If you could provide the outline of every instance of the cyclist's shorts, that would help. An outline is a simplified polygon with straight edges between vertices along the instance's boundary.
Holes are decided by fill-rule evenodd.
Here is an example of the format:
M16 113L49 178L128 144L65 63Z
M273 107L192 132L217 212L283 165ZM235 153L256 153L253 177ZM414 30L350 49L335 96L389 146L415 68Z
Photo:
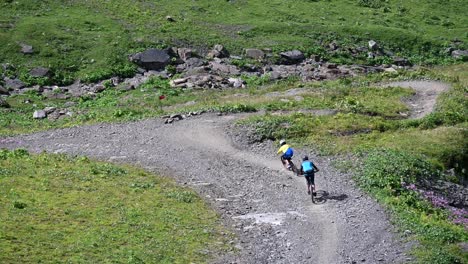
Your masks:
M283 153L282 158L287 160L291 160L292 156L293 155L288 155L284 154Z
M315 185L315 174L313 173L307 173L304 175L306 179L308 184L311 185Z

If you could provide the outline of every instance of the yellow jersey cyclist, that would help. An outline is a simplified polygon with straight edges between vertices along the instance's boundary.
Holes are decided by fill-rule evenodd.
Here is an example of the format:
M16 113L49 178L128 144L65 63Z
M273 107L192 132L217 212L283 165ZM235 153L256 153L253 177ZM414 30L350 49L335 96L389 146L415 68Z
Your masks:
M281 146L277 152L278 154L282 153L281 158L281 160L284 166L287 162L287 169L290 170L291 170L291 165L290 163L292 158L294 154L294 152L290 145L286 144L286 140L282 139L280 141L280 146Z
M315 172L318 172L319 170L314 163L309 160L308 156L304 156L303 158L303 162L302 162L299 174L305 176L307 183L307 192L310 196L311 191L314 196L316 196L315 187Z

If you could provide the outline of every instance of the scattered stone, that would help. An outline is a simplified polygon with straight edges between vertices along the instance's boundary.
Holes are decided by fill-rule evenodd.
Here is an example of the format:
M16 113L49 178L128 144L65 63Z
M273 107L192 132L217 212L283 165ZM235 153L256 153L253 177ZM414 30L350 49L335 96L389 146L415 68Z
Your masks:
M372 40L371 39L368 43L370 51L371 50L378 50L379 47L376 41Z
M173 17L168 15L167 17L166 15L166 20L170 22L176 22L176 21Z
M468 50L453 50L451 53L452 57L458 59L463 59L468 57Z
M240 74L240 70L234 65L226 64L219 63L221 62L212 61L210 64L212 70L221 74L238 75Z
M101 84L96 84L98 85L94 85L92 91L92 92L97 93L104 92L102 91L106 90L106 87L105 86Z
M222 45L221 45L218 44L214 46L213 50L212 50L208 53L206 57L209 59L218 58L227 58L229 57L229 53L226 48Z
M48 68L42 67L37 67L33 69L28 73L33 77L45 77L49 76L50 70Z
M177 51L177 55L185 62L189 59L193 57L194 55L192 49L184 48L178 48Z
M43 110L36 110L33 114L33 118L36 119L43 119L47 117L47 113Z
M245 56L248 58L260 60L264 59L265 55L265 52L259 49L246 49L245 52Z
M302 62L305 58L304 54L301 51L297 50L291 50L293 51L289 51L280 53L282 60L281 59L282 64L288 64L286 65L294 64Z
M406 58L396 57L394 58L393 59L393 64L397 65L398 66L411 66L411 63Z
M133 62L147 70L160 70L164 69L168 65L169 65L171 61L171 57L168 52L168 50L154 49L149 49L145 51L131 55L129 59Z
M21 53L26 54L33 54L34 52L34 50L32 46L22 43L20 44L21 48Z
M237 88L245 87L244 86L244 84L242 79L236 78L229 78L228 80L232 87Z
M43 109L43 110L47 115L52 113L52 112L56 111L56 107L47 107Z
M173 114L168 118L172 119L176 119L180 120L184 119L184 118L182 114Z
M17 79L11 79L7 77L3 80L5 80L5 87L8 89L14 90L18 90L24 88L25 86L25 85L21 80Z

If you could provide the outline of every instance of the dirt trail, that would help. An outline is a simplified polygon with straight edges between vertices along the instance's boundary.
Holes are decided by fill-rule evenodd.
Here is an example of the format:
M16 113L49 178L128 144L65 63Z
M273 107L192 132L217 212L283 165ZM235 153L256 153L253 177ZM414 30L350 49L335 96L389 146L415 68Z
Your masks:
M443 82L431 81L406 81L394 82L383 85L389 87L397 87L410 88L414 90L415 92L414 96L411 97L404 101L408 104L410 109L410 113L409 117L413 119L418 119L423 117L433 111L436 104L437 97L443 92L448 91L451 86Z
M44 151L91 156L102 160L135 164L172 177L181 184L191 186L220 213L226 225L239 235L232 243L240 252L231 252L216 259L215 263L400 263L410 260L405 253L410 245L402 243L393 231L386 214L377 203L358 190L349 175L338 172L331 165L331 157L318 157L305 150L297 150L296 157L308 154L321 170L315 177L319 192L326 195L324 203L313 205L306 193L305 180L301 177L296 177L282 167L271 142L249 145L245 133L241 128L231 125L243 115L219 116L207 114L165 126L159 118L123 124L104 124L63 129L9 138L0 139L0 148L25 148L37 152ZM394 82L387 86L412 87L417 91L411 106L413 118L418 118L432 111L438 94L449 89L443 82Z
M227 135L226 131L233 131L229 124L240 116L227 116L205 115L166 126L158 119L122 124L108 124L62 129L0 140L0 148L26 148L37 152L44 151L89 156L104 160L136 164L172 176L181 184L190 185L220 213L226 225L238 234L238 238L232 242L241 251L237 253L232 252L218 258L215 263L351 263L355 261L373 263L388 263L403 262L406 258L402 250L403 246L395 239L385 214L375 202L358 191L349 177L334 170L330 165L330 160L319 157L313 158L321 169L317 179L318 188L330 194L325 204L313 205L306 193L304 178L294 176L282 167L271 143L251 146L243 144L243 131Z

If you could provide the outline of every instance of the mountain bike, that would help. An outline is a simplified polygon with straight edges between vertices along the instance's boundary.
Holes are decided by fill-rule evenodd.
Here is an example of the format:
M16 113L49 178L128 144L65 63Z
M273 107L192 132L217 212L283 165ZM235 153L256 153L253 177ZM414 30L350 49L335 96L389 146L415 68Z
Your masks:
M299 172L299 171L292 160L293 159L283 159L283 157L281 157L281 161L283 165L287 170L291 171L295 174L297 175Z

